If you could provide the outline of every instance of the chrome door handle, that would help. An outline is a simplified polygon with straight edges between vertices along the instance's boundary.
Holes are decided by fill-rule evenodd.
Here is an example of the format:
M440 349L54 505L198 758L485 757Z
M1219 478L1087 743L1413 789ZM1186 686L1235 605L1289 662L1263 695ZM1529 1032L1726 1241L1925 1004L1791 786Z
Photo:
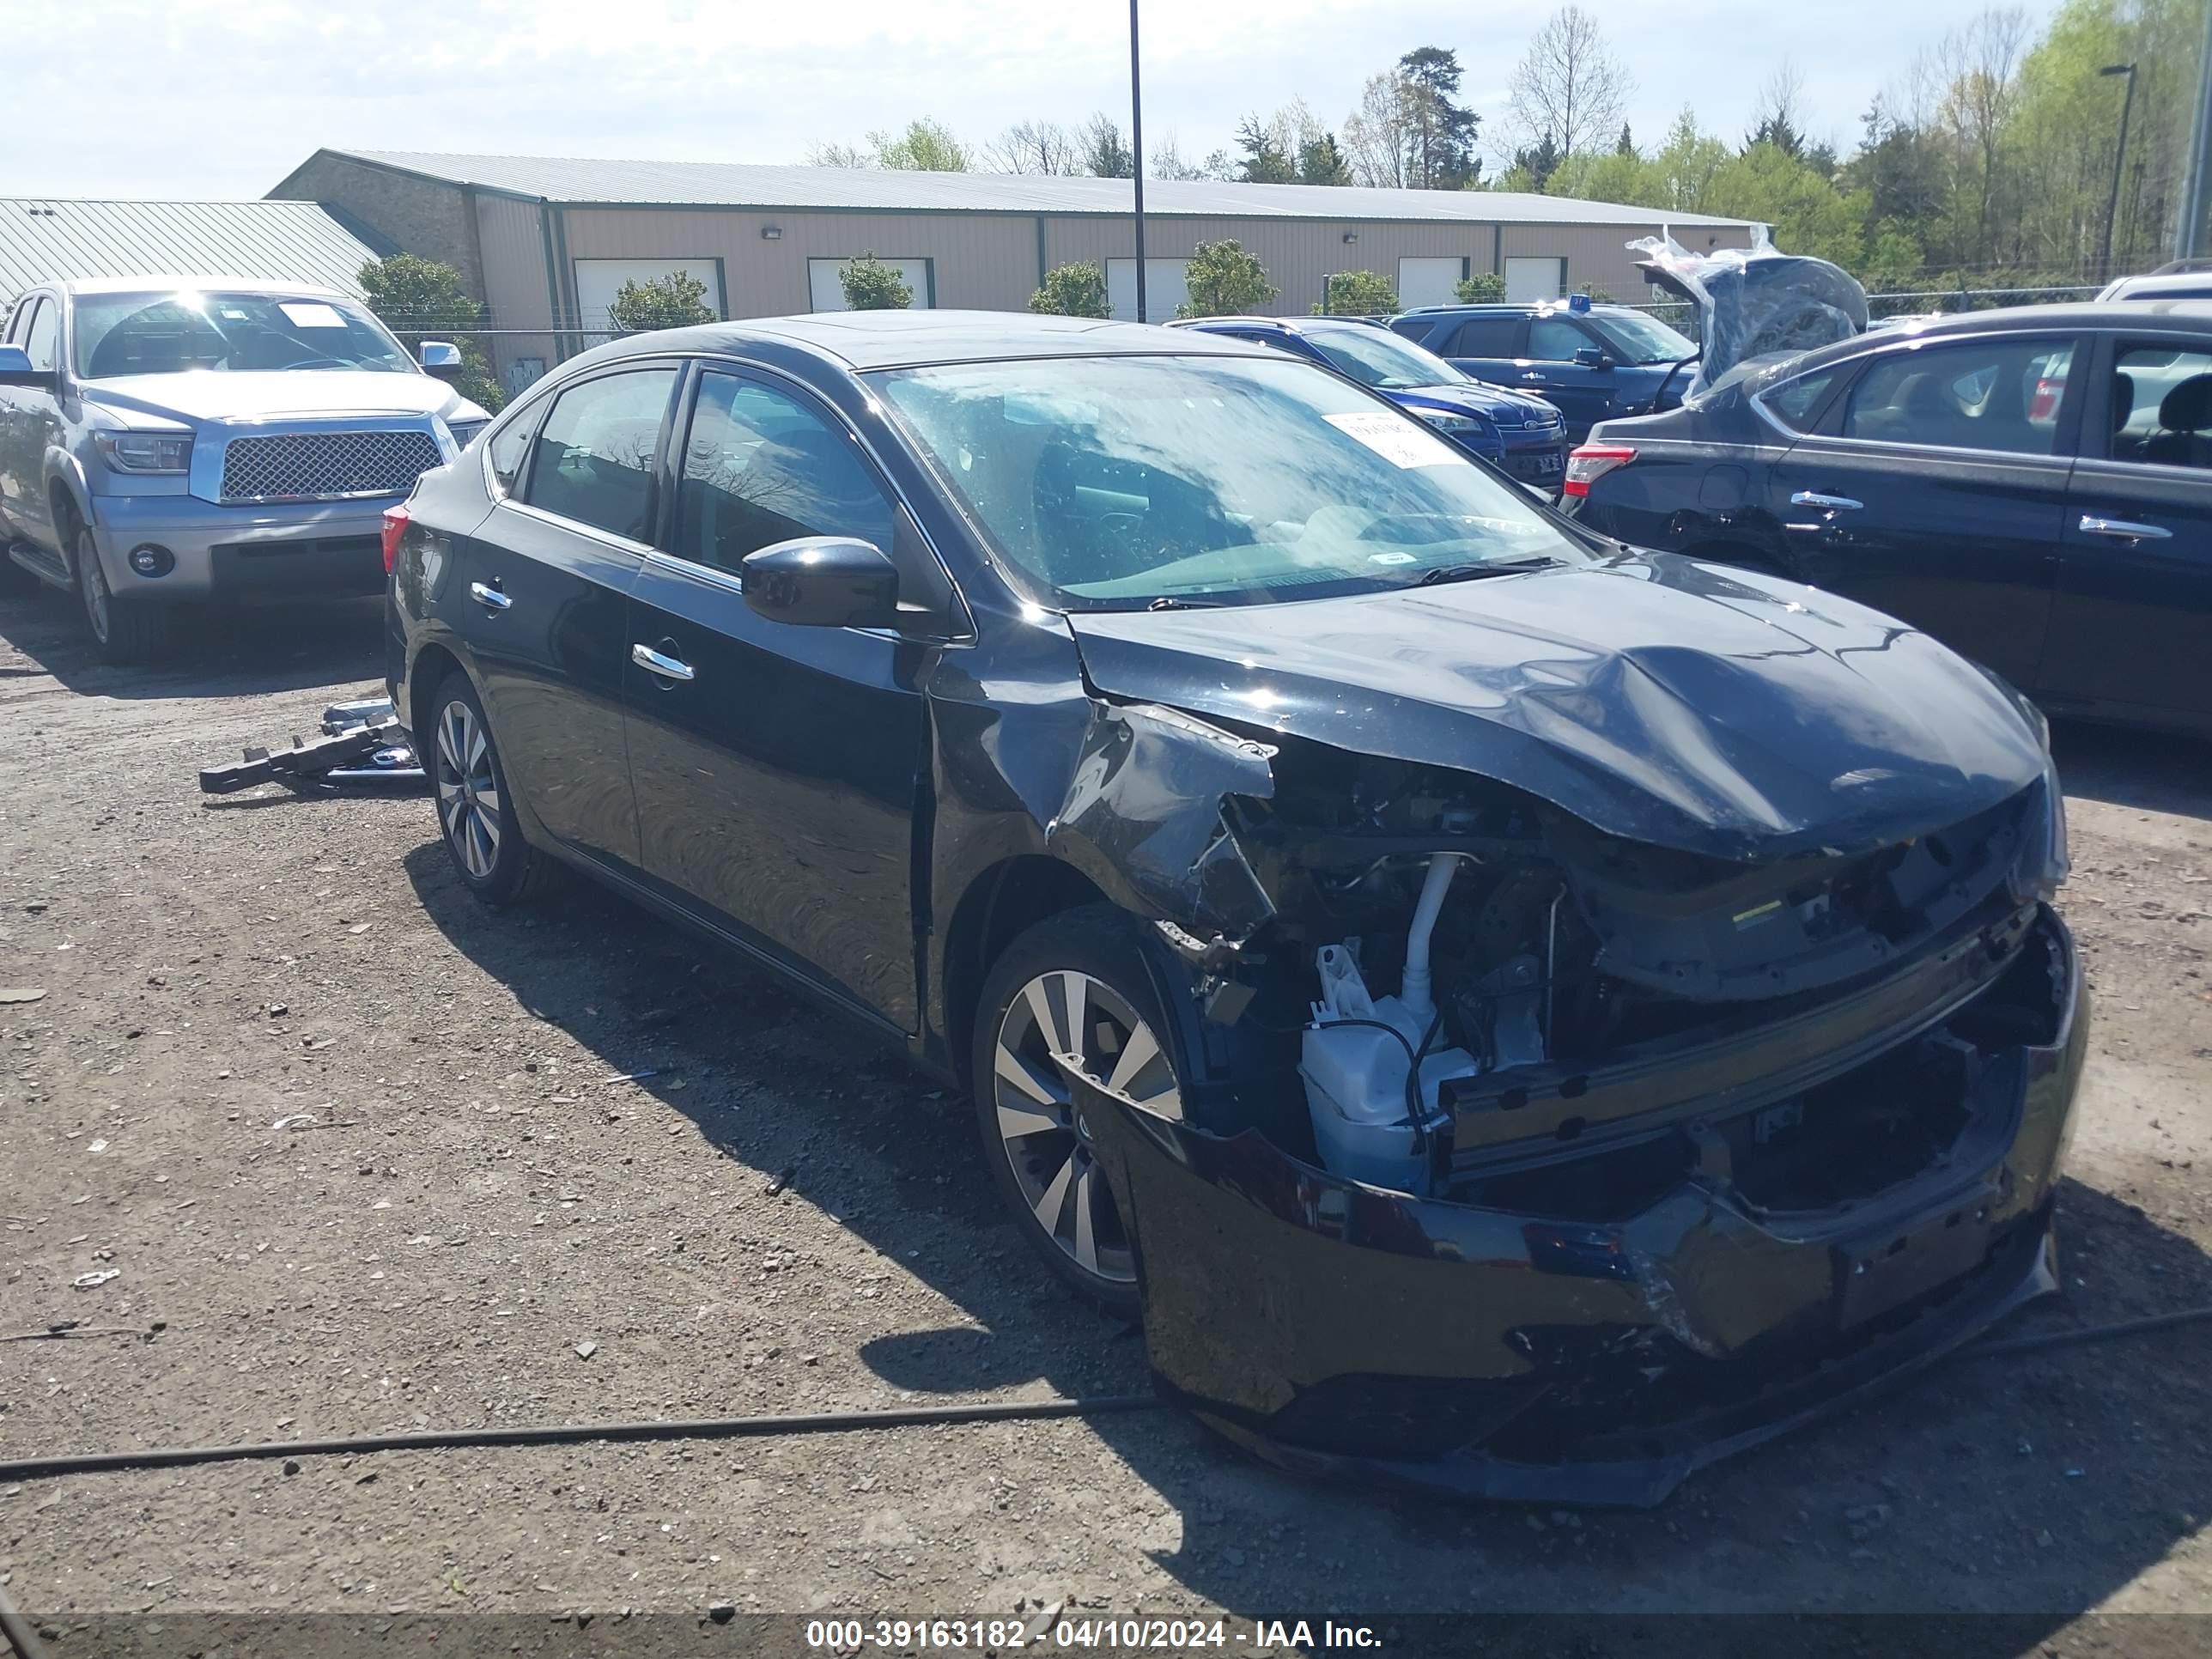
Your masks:
M2081 532L2123 539L2166 539L2172 537L2171 530L2160 526L2107 518L2085 514L2080 519L2078 527Z
M689 665L641 643L633 643L630 658L635 664L655 674L673 681L690 682L695 678L695 670Z
M1790 504L1831 510L1862 510L1864 503L1856 499L1808 490L1801 490L1790 496Z
M471 582L469 590L471 598L494 611L503 611L511 606L512 599L501 591L482 582Z

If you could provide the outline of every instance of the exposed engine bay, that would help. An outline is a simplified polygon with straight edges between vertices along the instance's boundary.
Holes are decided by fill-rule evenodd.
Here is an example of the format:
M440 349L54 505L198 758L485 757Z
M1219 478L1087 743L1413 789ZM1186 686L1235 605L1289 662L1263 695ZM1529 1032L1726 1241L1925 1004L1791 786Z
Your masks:
M1462 1197L1508 1167L1587 1159L1618 1133L1667 1138L1652 1167L1679 1179L1685 1159L1713 1173L1757 1164L1773 1208L1820 1207L1922 1166L1945 1136L1899 1107L1927 1096L1899 1085L1869 1102L1864 1135L1837 1138L1833 1115L1811 1105L1826 1077L1905 1045L1920 1010L1893 1007L1878 989L1901 962L1965 936L1982 954L1963 991L2002 971L1999 940L2016 944L2047 884L2055 808L2040 782L1953 827L1854 855L1814 854L1747 864L1638 844L1601 833L1547 802L1470 775L1394 760L1352 757L1295 740L1275 758L1273 798L1225 801L1223 823L1275 904L1275 916L1243 949L1234 975L1249 994L1227 1036L1239 1115L1333 1174L1418 1196ZM1844 1041L1809 1056L1765 1036L1797 1013L1833 1006ZM1897 1062L1904 1073L1933 1072L1966 1094L1960 1057L1940 1048ZM1802 1179L1777 1176L1804 1146Z

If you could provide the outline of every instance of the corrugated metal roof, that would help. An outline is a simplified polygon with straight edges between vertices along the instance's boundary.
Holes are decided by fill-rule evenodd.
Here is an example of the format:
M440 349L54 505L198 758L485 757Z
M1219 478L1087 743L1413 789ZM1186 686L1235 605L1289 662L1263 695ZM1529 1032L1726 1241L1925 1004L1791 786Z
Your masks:
M0 198L0 307L26 287L44 281L161 272L299 282L359 295L358 271L380 252L348 230L320 206L312 202L109 201Z
M1133 211L1131 182L1111 179L930 173L821 167L605 160L361 150L328 152L458 184L470 184L558 202L703 205L784 209L994 212L1061 215L1127 215ZM1554 224L1743 226L1747 221L1516 192L1423 191L1147 179L1146 189L1147 216L1280 217L1347 222L1419 221Z

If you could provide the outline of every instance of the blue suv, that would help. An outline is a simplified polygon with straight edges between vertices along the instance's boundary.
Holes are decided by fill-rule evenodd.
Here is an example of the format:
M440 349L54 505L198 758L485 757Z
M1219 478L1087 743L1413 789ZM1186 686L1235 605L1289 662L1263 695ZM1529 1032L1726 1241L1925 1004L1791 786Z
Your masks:
M1539 395L1558 407L1565 417L1570 440L1579 443L1598 422L1666 410L1678 405L1700 349L1696 343L1644 313L1578 296L1557 301L1425 307L1406 313L1389 322L1391 330L1475 377Z
M1525 483L1556 493L1564 484L1566 435L1560 411L1541 398L1476 380L1376 323L1351 318L1286 319L1232 317L1186 320L1170 325L1265 344L1324 365L1389 398L1429 424L1448 441Z

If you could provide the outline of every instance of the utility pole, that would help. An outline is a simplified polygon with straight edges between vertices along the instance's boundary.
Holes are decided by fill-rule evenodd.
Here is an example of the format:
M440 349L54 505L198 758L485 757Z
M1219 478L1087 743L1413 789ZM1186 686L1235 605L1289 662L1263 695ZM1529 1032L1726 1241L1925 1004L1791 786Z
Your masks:
M2208 193L2212 193L2212 6L2207 6L2205 37L2200 58L2199 83L2190 158L2175 244L2175 258L2181 261L2198 257L2204 250Z
M1132 88L1132 149L1134 210L1136 321L1142 323L1147 321L1144 191L1145 161L1142 142L1138 0L1130 0L1129 16L1130 58Z
M2112 246L2122 181L2124 161L2137 65L2131 63L2103 66L2098 72L2100 78L2124 75L2126 83L2120 119L2112 179L2099 263L2099 283L2103 283L2112 281Z

